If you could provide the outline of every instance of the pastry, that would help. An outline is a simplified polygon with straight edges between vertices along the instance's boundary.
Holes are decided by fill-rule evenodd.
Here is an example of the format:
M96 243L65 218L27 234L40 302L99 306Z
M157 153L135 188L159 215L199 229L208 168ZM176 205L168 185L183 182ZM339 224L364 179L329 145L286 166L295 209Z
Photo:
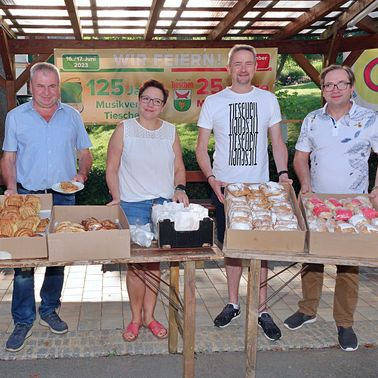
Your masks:
M336 232L349 233L356 233L357 231L354 226L349 223L343 222L338 222L335 227L334 231Z
M348 221L353 215L353 214L352 210L341 207L339 207L335 209L335 220L340 221Z
M25 204L20 207L19 210L22 219L25 219L29 217L30 216L37 215L36 209L33 205L33 204L25 202Z
M0 234L10 237L12 237L16 231L17 229L17 225L10 220L6 219L0 219Z
M7 196L4 201L4 207L12 206L21 207L24 201L24 199L22 195L14 194L13 195Z
M58 223L58 224L55 229L55 233L68 232L85 232L85 231L84 227L80 224L72 222L66 221L65 221Z
M229 191L233 196L237 197L246 195L250 193L250 191L248 187L241 183L237 183L233 184L229 184L227 187L227 191Z
M342 203L338 200L335 198L329 198L324 201L325 205L332 209L335 209L339 207L342 207Z
M71 182L67 181L63 181L65 182L61 182L60 185L61 190L66 193L71 193L75 192L79 190L79 187Z
M332 217L332 214L331 209L324 204L316 204L313 208L312 210L314 215L321 218L328 219Z
M14 233L14 237L19 237L26 236L30 237L34 236L35 233L31 229L27 228L20 228Z
M108 219L106 219L101 222L103 226L104 229L109 230L117 229L119 228L117 224L114 222Z
M40 212L41 208L40 198L38 196L32 195L26 195L24 204L27 205L28 205L34 208L36 214L38 214Z
M38 233L42 233L46 231L46 227L48 226L49 222L49 218L43 218L43 220L42 218L37 226L36 231Z

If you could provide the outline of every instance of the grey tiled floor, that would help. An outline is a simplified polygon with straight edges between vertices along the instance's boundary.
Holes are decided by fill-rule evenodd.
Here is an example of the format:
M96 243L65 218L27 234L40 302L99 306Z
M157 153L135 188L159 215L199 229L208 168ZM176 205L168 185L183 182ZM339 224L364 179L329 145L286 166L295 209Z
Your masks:
M122 269L103 273L99 264L91 266L68 266L65 270L65 277L60 315L68 323L70 332L62 336L52 335L36 321L33 328L33 334L22 351L11 354L0 348L0 359L36 358L68 356L72 357L115 354L151 353L167 353L167 342L155 339L147 330L142 330L137 341L133 343L124 343L120 334L130 320L130 311L125 279L126 272ZM244 329L245 317L242 316L225 329L219 329L213 326L213 320L227 301L227 285L225 271L222 262L207 262L203 268L196 270L196 352L207 351L244 350ZM335 271L335 266L326 266L323 294L318 313L318 321L295 332L288 331L283 325L283 321L297 309L297 302L301 296L300 277L296 278L268 303L273 317L282 330L283 336L279 342L272 343L259 336L258 344L260 349L283 349L307 347L319 348L337 345L337 338L332 313ZM355 327L361 344L378 345L378 268L361 268L359 301L355 317ZM12 292L13 269L2 269L0 273L0 343L4 344L13 327L10 311ZM269 282L268 296L301 268L299 264ZM168 304L166 298L160 294L155 313L156 318L167 326L168 320ZM244 315L246 295L247 269L244 267L240 290L240 303ZM35 293L38 301L45 268L37 268L35 275ZM288 264L276 262L269 265L271 277ZM162 279L169 281L169 271L162 265ZM180 269L180 291L183 296L183 270Z

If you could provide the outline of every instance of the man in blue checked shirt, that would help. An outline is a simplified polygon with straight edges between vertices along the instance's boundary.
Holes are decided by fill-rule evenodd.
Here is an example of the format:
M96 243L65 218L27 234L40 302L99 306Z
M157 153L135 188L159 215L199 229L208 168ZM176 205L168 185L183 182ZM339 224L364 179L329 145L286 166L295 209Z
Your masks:
M37 63L30 70L30 88L33 100L10 111L6 117L5 130L1 168L6 187L5 195L24 194L53 193L53 205L75 205L75 195L53 192L51 188L55 183L72 180L85 183L92 164L91 143L83 124L80 114L73 108L60 102L60 73L54 65L47 63ZM11 309L15 327L6 344L6 351L17 352L23 348L26 340L31 334L32 325L36 318L36 308L34 292L34 268L16 268ZM68 326L55 311L59 307L64 278L64 267L47 267L42 287L40 292L41 304L39 308L40 324L49 328L52 333L63 334L68 331Z

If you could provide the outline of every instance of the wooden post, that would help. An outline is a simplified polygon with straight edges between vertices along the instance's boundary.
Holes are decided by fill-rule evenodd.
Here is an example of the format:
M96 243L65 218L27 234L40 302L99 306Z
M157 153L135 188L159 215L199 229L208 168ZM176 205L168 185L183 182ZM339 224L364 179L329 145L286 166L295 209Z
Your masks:
M6 80L6 88L7 106L7 110L9 111L16 107L16 100L15 85L15 81L13 80Z
M196 303L195 298L195 261L188 261L184 263L184 312L183 349L184 366L183 373L183 377L194 377L194 354L195 332L195 307Z
M178 327L176 317L177 311L171 304L169 307L169 336L168 343L169 353L177 353L178 339ZM178 305L178 299L175 293L179 294L179 262L170 262L170 284L169 295L170 301Z
M247 315L246 320L245 346L246 350L246 372L245 376L249 378L254 378L256 373L256 355L257 353L258 321L259 297L261 260L250 260L248 276L247 297L247 304L246 311Z

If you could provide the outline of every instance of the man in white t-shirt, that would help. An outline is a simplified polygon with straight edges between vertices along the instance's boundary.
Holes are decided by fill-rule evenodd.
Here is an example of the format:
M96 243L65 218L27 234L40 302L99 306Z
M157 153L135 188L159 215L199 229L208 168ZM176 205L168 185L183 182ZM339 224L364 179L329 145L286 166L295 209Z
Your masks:
M323 96L327 104L322 108L312 112L305 118L296 146L296 151L294 159L294 167L301 185L301 192L330 193L335 194L368 193L369 177L368 160L372 149L378 152L378 115L373 111L359 106L351 100L355 79L352 70L348 67L337 65L333 65L324 69L320 75L320 80ZM358 298L358 267L348 266L337 266L337 272L334 298L333 315L337 326L339 343L342 349L348 351L355 351L358 347L358 339L352 328L354 315ZM322 289L324 266L319 264L305 264L302 276L302 285L303 299L298 302L299 310L284 321L284 325L289 329L294 330L301 328L304 324L315 322ZM373 202L377 202L378 196L378 180L376 175L375 185L370 196ZM309 158L311 163L309 168Z
M256 50L250 45L236 45L229 51L227 70L231 77L231 86L215 94L208 96L204 102L198 122L199 132L196 153L198 163L213 191L213 200L216 207L217 237L219 242L223 243L225 227L224 202L223 187L229 183L243 182L256 183L269 181L268 134L271 141L274 158L280 182L292 182L288 177L287 164L288 155L286 146L282 138L280 126L281 116L278 102L274 94L251 85L251 81L256 71ZM215 319L214 324L219 327L227 327L232 320L240 316L239 295L239 287L242 270L241 259L226 258L226 268L229 302ZM260 291L260 303L259 324L267 338L271 340L278 340L281 336L280 330L266 311L267 283L267 261L262 262L261 281L265 283ZM209 139L212 131L216 142L212 168L208 150Z

